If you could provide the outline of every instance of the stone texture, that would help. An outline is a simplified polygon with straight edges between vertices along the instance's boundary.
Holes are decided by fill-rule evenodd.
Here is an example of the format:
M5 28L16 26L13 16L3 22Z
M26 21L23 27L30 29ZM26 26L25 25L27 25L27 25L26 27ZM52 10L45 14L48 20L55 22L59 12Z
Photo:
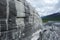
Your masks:
M13 0L10 0L9 2L7 0L0 0L0 9L1 11L0 11L0 28L1 30L0 30L0 33L1 35L0 35L0 40L13 40L13 37L12 34L14 34L14 32L17 32L18 33L18 31L17 31L17 27L16 27L17 25L16 25L16 15L17 13L16 13L15 2ZM15 34L15 35L18 35L18 34ZM16 36L14 36L15 38ZM7 2L8 2L8 5ZM17 39L18 39L18 36ZM7 6L8 6L8 7ZM8 13L7 13L8 12ZM8 15L7 14L8 14ZM8 16L8 17L7 16Z
M7 5L6 0L0 0L0 20L2 18L6 18L6 7Z
M1 23L0 27L1 25L0 30L1 28L0 32L1 36L0 34L0 40L31 40L32 34L37 31L38 31L38 26L40 23L38 22L40 22L39 18L41 17L37 17L40 15L36 14L35 9L31 9L34 8L29 6L31 5L24 0L19 0L21 1L17 0L9 0L8 4L9 3L8 6L7 3L6 1L8 1L6 0L4 1L5 0L0 0L3 2L0 2L1 3L0 7L1 11L0 12L1 12L0 19L0 25ZM8 8L8 10L7 10L7 6L9 7ZM7 14L7 12L10 14L8 15ZM8 16L8 19L7 19L6 15L7 16ZM40 25L39 28L40 30ZM8 31L7 29L8 27ZM4 3L6 4L3 4ZM3 7L3 8L2 9L2 7ZM1 17L1 15L2 15L2 16ZM3 19L4 19L4 20L3 21ZM6 20L7 20L7 21L6 22ZM37 28L37 29L36 30L36 28Z
M18 27L20 28L21 32L23 31L25 26L24 19L25 18L16 18L16 22Z
M22 2L16 1L16 5L17 13L17 17L25 17L25 13L23 12L25 12L24 5Z
M60 40L60 22L54 22L53 20L52 22L49 23L48 25L45 24L45 26L44 25L45 29L43 31L41 31L40 35L41 34L38 40L42 39L41 40ZM51 25L49 24L52 23ZM48 25L49 25L49 26ZM46 27L45 27L46 26Z

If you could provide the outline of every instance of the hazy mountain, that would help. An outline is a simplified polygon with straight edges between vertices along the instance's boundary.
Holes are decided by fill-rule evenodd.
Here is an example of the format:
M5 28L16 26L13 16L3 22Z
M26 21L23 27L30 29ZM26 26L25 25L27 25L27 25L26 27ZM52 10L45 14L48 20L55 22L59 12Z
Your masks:
M46 16L42 17L42 19L44 22L51 21L60 21L60 13L56 13Z

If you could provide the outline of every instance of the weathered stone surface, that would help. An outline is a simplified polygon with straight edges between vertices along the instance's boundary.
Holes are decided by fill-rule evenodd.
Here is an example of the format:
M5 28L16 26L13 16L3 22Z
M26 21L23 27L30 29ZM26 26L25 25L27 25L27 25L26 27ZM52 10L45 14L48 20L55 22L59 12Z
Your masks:
M39 40L40 40L41 37L42 39L43 40L60 40L60 23L58 22L53 22L53 21L49 23L49 24L44 26L47 26L44 28L47 28L40 33L41 34L39 38ZM51 26L50 23L51 23L52 23ZM50 25L49 27L48 25Z
M23 5L26 0L18 0L18 1L23 3Z
M24 22L24 18L16 18L17 25L21 27L24 27L25 26Z
M45 40L59 40L58 35L55 31L48 31L43 35L44 38L41 39ZM46 37L44 37L44 36L45 36Z
M16 32L18 33L16 26L16 20L15 22L16 18L16 13L15 2L12 0L9 1L9 3L7 0L0 0L1 1L0 4L0 11L1 9L0 14L0 31L1 35L0 36L0 40L13 40L13 38L12 33L13 35L15 31ZM8 3L7 5L7 1ZM17 35L16 33L15 35ZM8 6L8 7L7 8L7 6ZM8 14L8 15L7 16L7 14ZM17 39L18 39L18 38L17 37Z
M0 0L0 20L2 18L6 18L6 13L7 15L6 11L6 7L7 5L6 0Z
M16 29L8 31L1 32L0 39L1 40L19 40L18 37L19 39L18 30L14 30Z
M30 7L29 7L29 4L28 3L27 4L25 0L17 1L17 0L10 0L8 5L6 4L0 6L0 9L2 9L2 12L1 13L3 13L3 14L0 15L3 15L0 17L1 18L1 20L3 20L3 21L0 21L0 23L1 25L0 26L1 26L0 29L1 29L1 35L0 35L0 38L1 40L19 40L20 38L21 40L31 40L32 34L38 30L38 25L39 25L39 18L38 18L38 15L36 14L36 12L34 12L35 10ZM5 14L3 12L5 11L7 13L8 11L9 15ZM4 18L7 15L8 17L5 19L4 20L2 18ZM3 6L3 8L1 8L1 6ZM7 10L7 6L8 6L8 10ZM6 5L6 8L4 8L5 6ZM40 25L39 28L40 28ZM4 16L2 17L2 16ZM1 0L2 1L2 0ZM4 1L4 0L3 1ZM30 8L31 8L31 9ZM32 11L31 11L32 10ZM35 15L34 15L35 14ZM7 21L6 20L7 20Z
M16 5L17 13L17 17L25 17L25 13L23 12L25 12L24 5L22 2L16 1Z
M12 0L10 0L9 3L9 14L8 18L9 16L8 21L8 28L9 30L16 29L16 25L17 27L16 23L16 19L17 13L15 5L15 2Z
M6 21L0 21L0 32L6 31L7 30L6 26L7 28L6 24Z

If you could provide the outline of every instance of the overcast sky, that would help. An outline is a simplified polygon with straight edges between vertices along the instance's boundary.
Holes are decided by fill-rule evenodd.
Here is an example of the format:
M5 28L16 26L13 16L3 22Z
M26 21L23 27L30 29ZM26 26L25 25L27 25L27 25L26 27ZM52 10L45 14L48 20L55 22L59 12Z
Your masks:
M26 0L30 3L31 3L32 6L35 7L35 8L38 12L40 16L44 16L52 14L59 11L60 9L60 0Z

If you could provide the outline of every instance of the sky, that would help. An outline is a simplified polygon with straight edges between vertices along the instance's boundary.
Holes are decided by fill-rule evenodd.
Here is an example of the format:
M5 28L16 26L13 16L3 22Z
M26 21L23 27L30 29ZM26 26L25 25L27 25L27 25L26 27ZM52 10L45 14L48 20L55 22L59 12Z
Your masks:
M27 0L34 8L35 6L35 8L41 17L44 16L46 16L60 11L60 0Z

